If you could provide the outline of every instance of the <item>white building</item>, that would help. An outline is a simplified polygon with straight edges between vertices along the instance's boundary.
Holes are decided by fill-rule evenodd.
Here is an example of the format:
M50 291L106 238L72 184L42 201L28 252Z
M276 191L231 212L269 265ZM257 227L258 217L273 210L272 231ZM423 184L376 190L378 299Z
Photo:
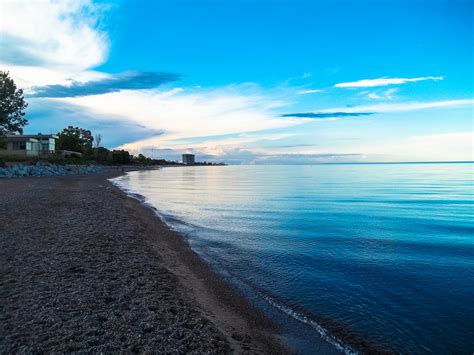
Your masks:
M41 134L33 135L23 135L7 134L6 137L7 144L6 149L0 149L0 155L8 156L29 157L37 157L51 154L55 152L56 144L56 139L59 137L55 135L45 135Z

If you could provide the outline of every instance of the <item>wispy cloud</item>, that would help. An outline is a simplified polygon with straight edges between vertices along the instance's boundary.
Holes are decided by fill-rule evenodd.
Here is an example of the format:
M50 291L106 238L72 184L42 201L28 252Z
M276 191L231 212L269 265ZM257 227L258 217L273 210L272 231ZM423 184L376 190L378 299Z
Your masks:
M427 76L429 77L407 78L389 78L367 79L361 80L353 82L349 82L339 83L335 85L335 87L344 88L355 88L370 87L374 87L392 85L399 85L411 82L416 82L430 80L442 80L445 78L442 76L435 77L433 76Z
M1 41L5 47L14 45L28 55L31 60L36 59L42 63L59 66L66 66L84 69L101 64L106 58L109 47L109 41L107 35L97 29L97 22L105 8L88 0L66 0L61 2L50 0L38 1L16 0L14 1L2 1L2 11L4 15L0 24L0 31L5 42ZM15 42L21 40L23 44L18 47Z
M163 135L163 131L159 129L153 129L145 125L120 117L116 117L112 115L103 116L79 106L67 103L59 102L55 100L39 98L33 98L29 100L28 114L29 124L26 130L36 133L40 132L47 133L52 133L61 131L66 125L72 125L86 128L91 130L96 134L101 134L103 138L103 143L108 147L115 147L123 144L127 142L133 142Z
M395 95L398 91L398 88L392 88L382 91L363 91L359 93L359 96L364 97L371 100L393 100L395 96Z
M373 113L386 112L402 112L418 110L438 108L457 107L472 105L474 104L474 99L463 99L459 100L447 100L443 101L421 102L415 102L395 103L371 105L364 105L352 107L336 108L321 110L322 113L331 113L341 111L348 113L365 113L369 112Z
M101 18L106 10L103 0L96 3L92 0L44 0L38 1L8 0L1 3L2 19L0 23L0 69L9 71L19 86L29 94L28 129L34 132L54 132L69 124L77 124L104 135L104 141L110 147L121 146L150 155L151 151L178 156L181 152L192 151L211 159L223 159L229 162L264 163L297 163L363 160L366 154L386 154L397 151L401 154L425 151L425 156L434 156L433 147L447 156L463 155L473 138L467 134L413 138L407 142L395 137L391 146L383 139L379 148L372 140L378 138L375 133L364 148L364 139L354 127L364 129L358 120L324 125L325 131L309 131L294 126L318 120L335 120L339 118L366 116L384 112L402 112L415 110L459 107L474 104L474 99L395 103L395 89L385 86L432 80L443 80L443 77L381 78L338 83L335 88L368 88L355 91L355 99L368 104L367 100L394 100L389 103L346 107L339 89L325 89L325 94L337 93L335 108L331 108L327 102L316 104L319 95L303 96L322 92L311 84L300 86L281 85L275 88L264 88L254 84L241 84L209 88L194 86L190 88L160 86L180 79L177 74L132 72L109 74L96 69L107 60L110 43L108 35L101 26ZM347 142L336 142L347 130L354 139ZM310 78L312 73L305 73L299 80ZM307 107L308 100L312 99L313 107Z
M54 97L58 98L67 97L74 97L101 94L115 92L122 90L127 90L149 89L154 88L160 85L178 80L181 77L177 74L158 72L159 73L147 72L139 72L131 71L109 76L109 77L97 80L82 82L73 81L68 85L50 85L38 87L32 87L30 97Z
M323 91L324 90L317 89L314 89L310 90L304 90L297 92L298 94L303 95L308 94L319 93Z
M1 7L2 13L2 18L0 22L0 64L3 70L9 70L19 85L25 87L36 85L59 84L65 83L67 79L73 77L78 80L77 76L98 78L102 75L84 74L83 72L103 63L107 57L109 49L109 40L107 34L99 29L98 24L105 10L105 5L96 4L89 0L67 0L59 2L52 0L37 1L17 0L15 1L2 1Z
M42 58L29 49L36 46L34 42L28 39L24 38L5 32L3 27L1 24L0 40L1 60L2 64L32 66L37 66L46 64Z
M262 90L244 85L233 85L214 89L184 89L178 88L167 90L126 90L99 95L49 99L73 104L102 116L111 116L132 121L150 128L163 130L167 139L175 139L250 132L287 127L302 124L312 119L306 118L279 117L274 112L286 104L279 99Z
M362 116L371 115L374 113L372 112L348 112L338 111L336 112L316 112L296 113L292 113L282 114L279 116L284 117L293 117L308 118L317 119L334 118L347 117Z
M239 162L248 162L254 159L255 155L260 154L267 154L268 148L262 148L262 145L268 145L272 147L278 142L293 136L293 134L283 133L256 132L254 133L247 133L206 137L197 137L189 139L169 139L166 137L154 137L123 145L121 148L134 152L134 154L145 153L153 149L156 151L165 149L164 153L171 159L177 159L180 154L188 152L194 153L202 157L213 157L216 159L224 159L230 158L228 154L233 154L239 151L239 155L245 151L245 159L241 156ZM238 159L235 155L231 159Z
M321 163L352 162L364 160L365 156L359 153L339 153L335 152L321 153L284 153L267 149L248 147L241 147L230 145L219 146L219 149L210 150L206 147L195 146L188 148L155 148L145 145L140 147L140 150L134 152L136 154L141 153L149 155L153 154L171 160L180 160L182 152L187 152L196 154L200 160L215 161L223 161L233 164L306 164Z

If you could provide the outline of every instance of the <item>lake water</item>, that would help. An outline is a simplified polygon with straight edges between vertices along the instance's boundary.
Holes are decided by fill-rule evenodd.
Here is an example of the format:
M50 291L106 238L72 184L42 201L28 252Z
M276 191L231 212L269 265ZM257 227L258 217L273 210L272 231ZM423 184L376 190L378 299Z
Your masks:
M229 280L246 292L250 299L281 324L288 342L295 350L310 353L317 349L322 352L350 351L357 348L351 345L358 336L384 349L407 353L473 353L474 345L474 163L453 164L376 164L261 166L180 167L130 173L114 181L125 190L141 195L169 224L186 234L191 246ZM321 335L333 345L317 344L317 333Z

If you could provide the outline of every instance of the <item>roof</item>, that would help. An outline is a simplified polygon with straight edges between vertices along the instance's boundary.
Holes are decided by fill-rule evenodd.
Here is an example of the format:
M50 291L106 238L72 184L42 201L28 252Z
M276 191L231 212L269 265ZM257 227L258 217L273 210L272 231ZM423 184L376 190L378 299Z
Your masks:
M29 142L38 142L38 140L34 138L28 136L20 135L6 135L8 141L12 141Z
M56 139L60 138L56 135L52 134L39 134L41 133L37 134L24 135L16 134L7 134L6 137L9 138L22 138L41 139L47 139L52 138Z

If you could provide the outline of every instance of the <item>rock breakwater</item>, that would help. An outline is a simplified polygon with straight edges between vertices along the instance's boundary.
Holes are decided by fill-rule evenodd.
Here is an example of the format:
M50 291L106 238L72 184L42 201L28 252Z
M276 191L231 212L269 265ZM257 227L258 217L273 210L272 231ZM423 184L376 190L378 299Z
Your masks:
M97 173L104 169L100 166L93 165L89 166L85 165L59 165L44 163L37 163L32 165L24 165L20 164L8 167L0 168L0 178L9 178L33 176L39 177L42 176L56 176L77 175Z

